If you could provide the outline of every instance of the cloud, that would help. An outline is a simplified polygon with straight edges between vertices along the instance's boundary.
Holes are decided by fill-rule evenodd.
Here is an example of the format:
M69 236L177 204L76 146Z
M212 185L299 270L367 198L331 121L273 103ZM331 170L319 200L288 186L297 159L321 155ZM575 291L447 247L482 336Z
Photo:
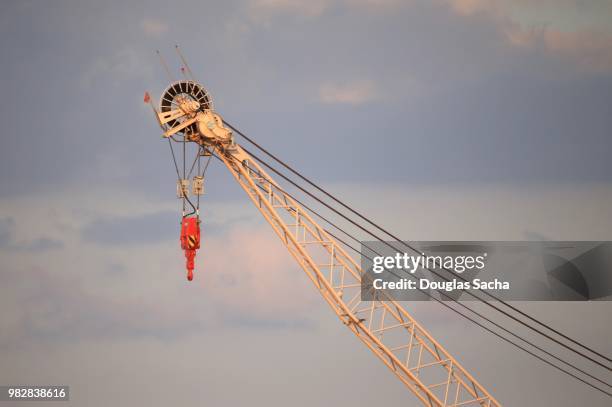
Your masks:
M193 316L188 309L193 306L193 296L182 295L171 286L155 295L141 296L134 280L128 275L113 276L107 273L102 275L94 263L83 269L88 272L76 274L51 267L16 268L0 275L0 281L4 289L0 304L6 312L0 315L0 324L10 327L0 334L0 346L13 346L24 341L36 341L43 338L47 341L61 340L69 342L96 337L137 337L143 335L177 335L188 331L201 330L208 314L203 312ZM129 286L129 291L121 293L116 288L114 293L101 287L108 285L113 286L118 279ZM152 295L151 284L145 291Z
M0 248L4 248L9 246L12 242L14 233L15 225L15 220L9 216L5 218L0 218Z
M31 239L17 239L18 226L14 218L10 217L5 218L0 218L0 249L6 249L10 251L17 251L40 252L49 250L58 249L63 247L63 242L57 239L46 237L36 237L32 239L32 233L28 233L27 235Z
M259 219L254 226L252 208L241 199L237 206L232 202L208 203L204 210L203 243L196 259L196 280L189 284L184 277L184 257L178 241L180 212L165 210L166 204L142 201L132 192L121 200L122 192L93 188L86 194L67 193L63 190L48 196L45 207L36 218L24 216L31 212L32 201L26 197L0 201L0 209L15 216L0 219L0 255L3 271L0 275L0 307L8 311L0 315L0 324L8 329L0 333L0 347L40 341L77 341L100 337L175 337L203 331L212 326L228 326L259 330L300 330L313 328L310 310L315 291L268 225ZM49 236L32 236L32 230L42 231ZM133 207L139 208L139 214L133 214ZM100 199L113 195L113 200ZM177 204L170 198L172 208ZM65 196L74 197L66 201Z
M608 72L612 71L612 35L600 32L593 31L565 32L554 30L546 30L543 34L545 43L548 51L574 60L580 66L590 71L597 72Z
M458 14L463 15L472 15L478 12L489 11L494 10L494 3L489 1L483 0L448 0L451 6Z
M297 0L254 0L249 3L248 11L248 15L251 21L265 25L269 25L272 18L282 16L292 16L307 19L319 18L330 11L336 9L349 10L356 10L360 9L369 12L393 10L405 4L399 0L311 0L307 1Z
M179 239L180 221L180 213L173 211L162 211L140 215L103 216L88 223L81 228L81 235L84 241L95 243L102 246L145 245ZM202 232L209 236L223 236L233 224L246 224L253 218L245 216L238 215L227 219L203 219Z
M18 102L4 108L5 117L4 176L0 213L16 219L15 241L37 240L32 230L63 242L64 248L37 253L1 251L0 337L24 332L13 350L2 350L2 383L61 382L73 386L76 405L143 405L142 394L150 405L198 404L204 395L212 405L266 404L268 383L281 383L277 404L315 405L324 399L333 404L370 404L382 393L390 403L405 401L406 392L339 322L300 271L268 227L230 230L231 237L220 239L204 231L206 244L198 255L196 281L186 282L175 222L166 233L170 240L125 246L83 242L82 229L94 222L174 210L172 164L149 115L140 117L142 86L136 69L151 66L160 74L150 83L163 85L163 70L151 53L150 41L138 24L148 11L130 7L45 7L41 5L19 16L7 15L2 81ZM471 18L422 2L403 13L381 14L331 6L320 12L287 8L282 13L267 9L275 18L272 29L253 29L231 44L219 28L237 14L252 28L237 1L178 5L195 12L168 14L170 28L184 31L185 49L197 50L192 65L215 90L228 118L235 117L252 136L323 183L353 181L358 184L347 197L374 218L411 238L520 238L524 224L548 235L570 238L604 238L610 234L609 195L571 194L572 198L591 196L596 204L568 204L568 191L553 192L545 205L538 205L542 184L522 195L504 187L506 182L527 180L537 182L609 179L609 122L610 81L581 73L570 79L552 72L558 60L537 48L544 35L533 37L526 22L514 20L526 50L507 44L482 13ZM483 380L491 383L509 405L527 405L538 399L542 405L606 405L581 388L505 349L478 330L458 341L455 327L427 314L418 318ZM330 105L308 104L318 98L319 84L345 85L353 79L373 78L380 92L396 91L399 78L408 71L428 92L409 106L405 100L383 106L369 105L368 117L338 113ZM596 304L566 304L568 313L534 304L532 310L605 349L610 341L609 310L601 308L596 322L575 323ZM225 207L205 220L243 213L260 216L241 194L230 208L222 200L242 193L225 169L214 167L208 203ZM455 174L469 185L493 180L502 186L482 193L445 186L429 194L413 184L452 181ZM101 93L78 90L78 73L101 57L92 80ZM360 124L375 117L389 125L378 132L381 153L371 155L371 129ZM319 331L267 329L307 317L317 322ZM365 373L382 385L376 395L350 391ZM404 195L366 189L364 182L397 182ZM291 314L302 301L296 296L314 294L314 306ZM133 65L123 63L119 54L127 45L136 51ZM309 122L313 114L329 128L314 133ZM117 391L109 395L95 378L109 378ZM109 167L100 163L122 168L126 178L108 178ZM349 139L356 151L343 157L337 154ZM355 162L371 163L364 171L346 171ZM503 373L498 368L505 358L515 362ZM345 388L328 384L342 375ZM246 383L239 393L230 389L235 382ZM548 29L566 33L567 28L553 25ZM280 112L272 122L264 112ZM170 334L181 340L156 340ZM42 347L54 341L64 348ZM210 64L210 58L223 59L223 64ZM123 160L100 161L106 155ZM48 179L59 168L66 172ZM185 341L195 329L199 336ZM500 33L510 26L499 22ZM434 83L439 94L429 94ZM178 393L189 400L175 400Z
M198 278L198 283L206 291L206 295L213 300L220 313L231 319L255 318L260 321L303 321L309 309L316 300L315 290L309 286L309 282L281 242L269 227L257 228L240 225L233 228L223 237L204 240L200 266L201 274Z
M252 329L311 329L314 323L310 318L312 305L317 302L317 293L268 226L254 228L242 225L233 229L225 236L206 236L196 259L196 279L191 283L186 282L184 275L184 260L178 244L161 243L157 245L121 247L94 247L81 244L60 248L52 254L41 254L24 259L22 254L15 252L1 256L4 269L0 276L0 285L3 289L0 298L0 306L6 311L0 315L0 324L9 328L0 334L0 346L12 346L29 340L71 341L97 337L181 336L193 332L201 332L212 326L239 326Z
M342 6L347 9L363 8L365 7L370 8L374 7L383 8L395 8L400 6L404 3L400 0L313 0L309 1L295 0L255 0L250 2L253 10L288 13L311 17L317 17L334 6Z
M144 18L140 23L140 27L143 32L148 36L156 37L167 32L169 27L165 22L156 19L148 18Z
M341 104L360 105L371 101L376 98L377 94L374 84L370 81L358 81L347 84L343 84L327 83L320 86L319 91L319 99L322 103L329 104Z
M525 28L517 24L508 24L504 30L507 40L514 46L532 49L542 48L549 55L567 60L572 62L584 71L594 73L603 73L612 72L612 34L594 30L585 30L569 32L558 30L551 27L538 27Z
M535 49L543 49L549 54L567 59L587 72L612 72L612 31L598 23L601 14L612 17L612 7L602 6L587 6L573 0L557 1L542 1L538 2L498 0L494 1L480 0L445 0L458 15L466 17L483 17L494 22L510 45Z
M163 211L165 212L128 217L128 216L105 218L95 220L84 227L82 231L83 238L87 241L104 245L119 246L123 245L146 244L168 240L174 238L178 239L179 221L176 213Z
M310 18L320 16L330 5L331 1L327 0L313 0L309 1L293 0L256 0L251 3L250 10L250 15L256 20L261 20L262 18L269 17L280 14L287 14Z
M131 381L122 366L189 380L200 367L229 365L238 360L260 375L255 389L271 381L301 382L292 378L306 376L325 382L343 372L381 371L372 378L399 390L395 400L406 396L403 389L374 357L340 323L267 225L234 224L223 236L208 235L198 256L196 279L191 283L184 281L183 260L177 241L127 247L83 245L79 233L71 242L68 228L65 248L40 255L2 254L3 271L0 275L0 327L0 353L10 366L20 367L6 372L4 382L21 382L21 374L36 382L60 381L88 391L87 397L103 389L87 384L93 373L83 374L82 365L124 384ZM565 189L487 187L482 188L387 185L378 183L330 186L349 202L358 202L367 214L398 231L409 231L405 238L498 239L519 237L525 227L546 232L551 238L567 237L604 239L610 235L610 185L592 191L587 186ZM500 361L489 362L481 354L508 355L508 348L435 303L404 304L426 328L483 377L496 373ZM134 207L152 214L164 213L145 201L137 205L134 190L129 191L127 204L119 192L99 194L113 199L97 200L95 187L80 195L56 191L59 197L72 196L61 206L48 198L41 219L31 219L51 232L57 232L46 224L65 218L80 222L84 216L73 208L88 206L89 224L123 210L127 221ZM595 345L606 347L606 324L589 324L578 327ZM515 363L508 377L520 370L540 369L519 353L511 353ZM31 229L19 211L11 208L18 238ZM550 379L544 390L534 387L530 396L549 393L559 381ZM155 383L174 382L166 377L145 374L142 382ZM23 197L16 205L26 214L33 201ZM574 304L567 304L566 322L577 315ZM226 203L217 203L220 208L235 216L237 211ZM554 319L561 305L555 304L545 316ZM605 322L606 310L601 308L593 317ZM227 390L217 397L221 404L228 403ZM551 405L577 405L575 399L564 404L554 399ZM325 349L321 352L295 352L295 349ZM170 373L171 361L178 359L182 362ZM256 211L241 198L238 205ZM137 399L129 385L123 391ZM566 216L577 213L589 213L590 217ZM59 213L52 217L46 214L55 207ZM464 341L451 341L459 332ZM402 216L407 212L420 214L416 217ZM217 373L222 383L227 372ZM150 363L164 368L148 369ZM323 378L316 375L317 371L326 372ZM57 347L65 348L59 358ZM50 361L39 355L53 355ZM341 391L335 397L346 400ZM0 201L3 211L9 204ZM490 217L497 212L507 216ZM512 386L505 392L513 396ZM529 403L520 399L517 405ZM114 357L99 357L103 353Z
M37 238L23 245L21 248L23 250L34 252L50 250L59 249L63 248L64 246L63 242L59 240L46 237L40 237L42 238Z
M88 89L97 81L103 83L116 85L128 79L134 79L138 77L145 77L151 74L151 66L143 62L146 60L141 53L141 50L137 51L130 48L123 48L107 55L99 56L94 59L87 67L81 76L80 81L81 87Z
M538 16L543 12L551 16L558 16L558 13L573 13L577 11L588 13L592 7L581 5L579 0L540 0L536 1L530 0L441 0L451 6L452 9L459 14L467 16L482 13L487 13L494 14L498 16L510 16L521 19L527 19L531 16Z

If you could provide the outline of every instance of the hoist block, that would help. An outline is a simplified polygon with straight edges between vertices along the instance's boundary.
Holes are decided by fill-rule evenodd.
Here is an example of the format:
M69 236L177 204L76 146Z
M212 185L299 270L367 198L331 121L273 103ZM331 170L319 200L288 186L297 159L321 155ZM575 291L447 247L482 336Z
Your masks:
M203 176L196 176L193 178L192 185L192 194L195 195L203 195L204 191L204 180Z
M196 217L184 217L181 224L181 231L180 236L181 248L185 251L187 274L187 278L190 282L193 278L194 261L196 253L196 250L200 248L200 220Z
M187 197L189 192L189 180L187 179L181 179L177 180L177 196L179 199Z

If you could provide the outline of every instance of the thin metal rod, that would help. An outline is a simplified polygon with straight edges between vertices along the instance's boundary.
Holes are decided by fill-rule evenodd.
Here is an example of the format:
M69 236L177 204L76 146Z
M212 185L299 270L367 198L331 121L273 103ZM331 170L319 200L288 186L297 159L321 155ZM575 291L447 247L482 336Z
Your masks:
M165 71L167 75L170 82L174 82L174 79L165 60L159 50L156 50L156 52Z
M191 70L178 45L175 45L175 49L185 68L186 68L187 72L193 81L197 81L196 80Z

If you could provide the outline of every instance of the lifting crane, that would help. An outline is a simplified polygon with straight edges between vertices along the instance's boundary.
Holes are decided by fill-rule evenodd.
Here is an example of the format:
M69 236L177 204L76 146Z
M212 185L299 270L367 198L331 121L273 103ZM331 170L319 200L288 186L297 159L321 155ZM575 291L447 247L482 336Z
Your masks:
M396 301L381 294L373 301L362 301L361 294L363 271L337 240L314 220L302 206L279 186L235 140L232 133L219 114L214 111L211 98L202 85L192 80L182 80L171 83L162 95L159 110L153 107L164 138L181 143L194 143L199 146L198 155L216 155L224 164L275 232L343 324L369 348L425 406L500 406L499 402L479 383ZM187 185L189 180L179 178L179 195L193 207L193 213L187 214L183 211L183 229L189 227L197 236L197 248L199 248L199 209L188 200ZM191 272L195 253L195 240L193 246L183 245L189 264L191 254ZM194 195L202 191L201 176L197 176ZM145 102L150 102L150 97L146 93ZM183 244L183 231L180 238Z

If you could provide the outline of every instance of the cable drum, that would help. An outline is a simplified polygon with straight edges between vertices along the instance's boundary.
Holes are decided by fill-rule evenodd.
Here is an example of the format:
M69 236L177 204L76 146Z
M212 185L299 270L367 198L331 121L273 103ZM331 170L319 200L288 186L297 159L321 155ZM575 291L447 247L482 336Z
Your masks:
M201 110L213 108L212 99L210 95L202 85L194 81L188 80L183 80L172 83L168 86L162 94L160 101L160 110L162 113L177 109L179 109L179 104L185 100L185 99L198 102ZM178 132L177 134L196 132L195 123ZM167 122L167 125L172 128L180 124L185 117Z

